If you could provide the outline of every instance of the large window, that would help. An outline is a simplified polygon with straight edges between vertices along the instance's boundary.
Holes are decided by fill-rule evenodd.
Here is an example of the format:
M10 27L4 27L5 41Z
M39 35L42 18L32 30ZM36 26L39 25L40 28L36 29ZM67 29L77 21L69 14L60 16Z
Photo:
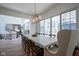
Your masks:
M40 21L40 33L43 33L50 34L50 18L42 21Z
M60 30L66 29L75 30L76 28L76 10L74 10L69 12L68 12L60 14L60 15L49 18L42 21L40 21L40 32L48 34L53 34L57 35L57 32Z
M61 28L64 29L69 29L73 30L76 29L76 10L71 11L66 13L61 14Z
M60 29L60 16L58 15L59 16L52 17L52 34L55 34L55 36Z

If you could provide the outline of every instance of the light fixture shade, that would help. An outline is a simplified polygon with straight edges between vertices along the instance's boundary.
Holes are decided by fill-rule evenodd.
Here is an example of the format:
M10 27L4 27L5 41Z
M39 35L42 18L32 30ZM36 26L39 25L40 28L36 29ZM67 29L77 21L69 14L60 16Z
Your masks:
M42 16L37 16L39 15L33 17L34 22L36 22L40 21L41 17Z
M35 10L35 15L33 17L33 21L36 22L40 21L41 17L42 16L37 15L36 10L37 12L36 7L36 3L34 4Z

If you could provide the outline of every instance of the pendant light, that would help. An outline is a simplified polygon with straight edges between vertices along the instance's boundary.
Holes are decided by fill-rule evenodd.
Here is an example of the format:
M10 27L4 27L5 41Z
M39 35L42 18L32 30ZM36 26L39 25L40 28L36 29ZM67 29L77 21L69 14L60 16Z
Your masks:
M36 10L36 2L34 6L35 6L35 15L33 17L33 21L35 22L39 22L41 18L41 16L37 15Z

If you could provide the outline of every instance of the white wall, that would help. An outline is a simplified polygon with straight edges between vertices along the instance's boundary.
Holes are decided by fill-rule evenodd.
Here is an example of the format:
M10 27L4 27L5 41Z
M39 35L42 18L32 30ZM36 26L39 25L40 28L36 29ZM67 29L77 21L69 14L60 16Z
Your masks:
M32 34L36 33L36 24L35 23L31 23L30 32L31 30L30 34Z

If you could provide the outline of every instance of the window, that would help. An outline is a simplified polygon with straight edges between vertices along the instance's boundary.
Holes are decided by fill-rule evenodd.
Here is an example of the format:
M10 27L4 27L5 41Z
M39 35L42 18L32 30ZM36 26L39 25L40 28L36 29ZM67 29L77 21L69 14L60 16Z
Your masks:
M42 21L40 21L40 33L43 33L50 34L50 18Z
M61 14L61 28L64 29L69 29L73 30L76 29L76 10L71 11L66 13Z
M46 34L50 34L50 19L51 18L45 20L45 32Z
M30 21L31 20L27 19L25 21L25 30L30 30Z
M54 17L49 18L42 21L40 21L40 32L48 34L53 34L57 35L57 32L60 30L66 29L75 30L76 28L76 10L72 10L74 11L67 12Z
M24 32L25 34L29 34L30 28L30 20L28 19L27 18L24 22L23 27L24 25Z
M40 33L44 33L45 31L45 20L41 21L40 22Z
M58 35L57 34L57 33L60 29L60 16L58 15L59 16L52 17L52 34Z

